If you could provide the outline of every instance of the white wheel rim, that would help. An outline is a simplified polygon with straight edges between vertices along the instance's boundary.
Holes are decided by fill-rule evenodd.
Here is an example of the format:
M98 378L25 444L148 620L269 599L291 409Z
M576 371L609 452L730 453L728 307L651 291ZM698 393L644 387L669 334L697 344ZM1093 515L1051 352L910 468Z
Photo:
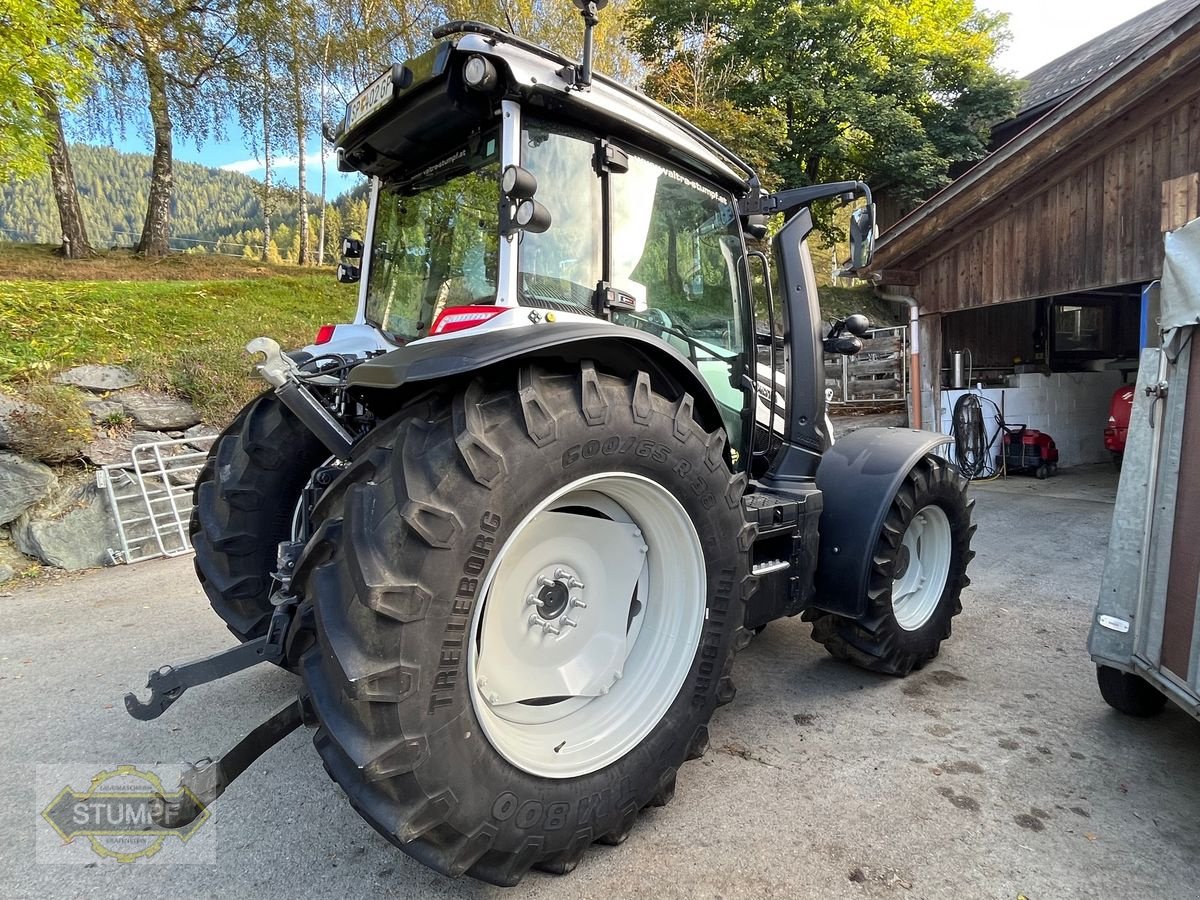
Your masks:
M902 629L909 631L918 630L928 622L937 608L946 585L950 564L952 543L950 522L944 510L936 505L927 505L914 515L901 541L897 570L892 589L892 605L894 617Z
M467 669L473 706L488 741L514 766L540 777L575 778L612 764L637 746L662 718L680 690L695 656L707 608L704 556L694 526L679 501L661 485L635 474L605 473L578 480L552 493L521 521L499 551L481 589L469 637Z

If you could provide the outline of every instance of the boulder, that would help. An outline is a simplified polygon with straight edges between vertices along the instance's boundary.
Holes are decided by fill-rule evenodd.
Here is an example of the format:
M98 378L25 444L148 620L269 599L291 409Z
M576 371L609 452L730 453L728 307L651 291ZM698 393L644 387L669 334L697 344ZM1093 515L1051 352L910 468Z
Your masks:
M184 433L185 438L196 441L196 443L189 443L187 446L195 450L203 452L208 452L213 445L211 441L199 439L212 438L216 438L220 434L219 430L211 426L204 424L200 424L187 429Z
M170 396L140 391L121 392L116 398L138 427L154 431L164 431L188 428L200 422L200 416L188 402Z
M124 406L120 402L104 399L89 399L84 402L94 423L100 423L115 415L125 417Z
M21 552L44 563L68 570L77 570L111 564L109 550L119 546L119 535L105 495L87 475L77 476L68 484L63 484L45 501L22 514L11 526L12 541Z
M83 451L84 457L94 465L100 466L118 464L124 465L132 463L130 453L132 445L129 435L116 432L105 432L101 430Z
M54 474L47 466L11 453L0 452L0 525L15 519L27 509L40 501L50 493L57 480Z
M27 411L37 416L44 415L44 410L29 401L8 395L0 394L0 448L12 446L16 428L10 420L13 413L19 411Z
M5 564L0 564L0 585L12 579L16 574L13 568Z
M53 379L56 383L72 385L96 393L100 393L133 387L139 383L137 377L129 370L121 366L88 364L74 367L56 375Z

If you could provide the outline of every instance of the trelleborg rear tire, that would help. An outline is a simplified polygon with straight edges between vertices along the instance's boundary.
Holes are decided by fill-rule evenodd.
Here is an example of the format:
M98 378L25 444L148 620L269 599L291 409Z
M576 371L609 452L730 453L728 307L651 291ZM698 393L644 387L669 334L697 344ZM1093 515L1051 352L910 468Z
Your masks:
M532 867L560 873L571 871L590 844L623 842L642 807L670 800L680 764L705 752L712 710L732 698L731 652L749 590L748 551L753 532L740 511L745 476L730 473L723 430L707 433L693 420L690 395L672 403L652 390L645 372L629 381L600 373L588 362L577 373L551 374L528 368L434 398L379 426L314 511L317 530L294 583L312 609L317 640L301 659L307 702L319 725L314 741L330 774L369 823L408 854L440 872L512 886Z
M328 453L318 439L270 392L265 392L246 406L213 445L197 481L189 530L195 553L195 571L213 608L240 642L263 635L273 608L269 602L278 543L289 539L294 512L304 486Z

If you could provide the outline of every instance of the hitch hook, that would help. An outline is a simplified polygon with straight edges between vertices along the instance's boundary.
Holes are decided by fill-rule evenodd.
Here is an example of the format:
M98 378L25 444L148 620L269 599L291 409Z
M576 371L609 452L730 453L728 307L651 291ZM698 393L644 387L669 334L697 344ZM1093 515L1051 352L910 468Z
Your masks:
M146 686L151 692L149 700L143 702L132 692L125 693L124 700L126 710L134 718L145 722L159 717L190 688L214 681L263 662L280 663L284 654L284 640L294 607L293 603L286 603L275 607L266 633L258 638L201 659L174 666L166 665L150 672Z

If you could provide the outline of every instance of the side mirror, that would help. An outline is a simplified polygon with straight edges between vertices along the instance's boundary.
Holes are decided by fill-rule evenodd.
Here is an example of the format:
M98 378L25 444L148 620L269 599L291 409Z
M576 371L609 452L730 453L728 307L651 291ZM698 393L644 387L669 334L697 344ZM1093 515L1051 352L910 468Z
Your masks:
M834 338L827 338L824 342L824 350L828 353L834 353L849 356L855 355L863 349L863 344L861 339L855 336L844 335Z
M357 259L361 258L364 250L364 245L362 241L354 238L346 237L342 239L341 248L342 257L353 259Z
M361 268L341 262L337 267L336 276L338 282L346 284L358 282L361 276Z
M851 249L850 264L851 270L858 271L863 269L869 264L873 251L875 235L875 215L874 204L869 204L857 209L851 214L849 232Z
M854 314L845 319L843 325L844 329L852 335L859 337L864 337L870 328L870 321L865 315L859 314Z

